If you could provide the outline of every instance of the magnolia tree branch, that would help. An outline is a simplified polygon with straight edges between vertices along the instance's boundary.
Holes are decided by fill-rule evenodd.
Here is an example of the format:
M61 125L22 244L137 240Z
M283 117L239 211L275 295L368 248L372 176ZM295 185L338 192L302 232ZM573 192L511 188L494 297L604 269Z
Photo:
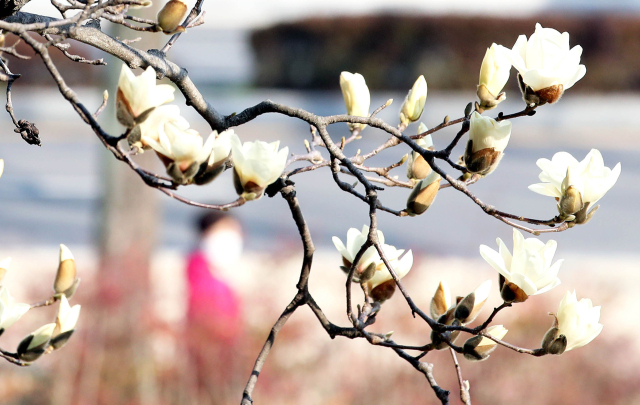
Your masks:
M245 124L265 114L279 114L306 122L311 127L311 141L305 139L306 154L292 156L287 160L285 170L278 180L267 188L266 194L272 197L279 193L287 203L301 239L304 254L296 294L274 324L257 358L243 393L242 404L249 405L260 373L280 331L294 312L307 305L330 337L364 338L372 345L389 348L423 375L442 404L449 404L449 392L438 385L434 377L432 364L420 360L436 348L436 341L414 346L394 342L389 335L369 331L382 305L371 297L371 292L363 282L364 303L353 308L352 285L357 278L358 263L368 249L374 248L406 302L413 316L428 324L437 338L449 347L458 379L461 399L467 405L471 404L468 383L464 378L455 353L464 353L465 348L455 345L450 333L456 331L493 340L497 344L519 353L540 356L548 353L542 349L525 349L500 340L487 333L487 329L499 312L512 305L506 302L495 309L484 322L473 329L460 324L449 325L438 322L417 306L398 276L378 237L377 212L382 211L401 217L408 215L407 210L387 207L380 201L384 187L414 188L414 180L402 181L391 175L391 171L404 163L406 156L385 167L367 167L367 161L383 152L407 144L410 153L417 152L445 182L439 188L453 188L468 197L487 214L513 227L534 234L563 231L571 227L558 216L548 220L539 220L501 211L480 200L468 187L483 177L451 159L454 149L469 132L473 103L468 104L463 117L451 121L447 115L439 125L416 135L404 135L405 123L395 127L376 117L379 112L391 104L391 99L367 117L345 115L319 116L307 111L266 100L232 115L221 114L207 102L184 69L167 58L166 54L176 43L182 32L175 33L160 51L136 49L129 41L111 37L100 30L99 21L104 19L135 31L157 32L160 28L157 21L127 15L128 5L141 5L140 0L113 0L82 3L75 0L63 4L52 1L64 18L58 19L14 11L0 23L0 30L13 33L33 49L42 61L63 96L116 159L122 161L138 174L145 184L184 204L215 210L228 210L247 203L243 197L225 204L205 204L185 198L174 192L183 184L140 167L134 160L138 148L122 146L130 131L115 135L107 133L96 120L107 104L106 92L102 104L92 114L69 86L51 58L49 47L55 47L72 61L95 65L104 64L103 59L89 60L67 52L71 45L63 41L75 40L112 55L132 68L153 68L158 79L166 77L176 85L186 100L213 129L219 132ZM346 314L351 327L342 327L330 321L310 294L308 283L315 249L308 226L301 211L291 176L329 167L333 180L339 188L366 204L369 210L369 234L349 266L345 286ZM349 156L344 153L345 146L360 139L361 127L354 129L349 137L336 142L329 133L329 126L339 123L364 124L388 134L388 139L370 151ZM11 86L18 77L0 59L0 79L7 82L7 108L17 132L38 135L34 124L15 118L11 98ZM416 141L453 125L460 125L460 129L444 149L432 150L421 147ZM186 29L203 23L202 0L198 0L180 26ZM521 111L506 115L500 112L495 121L535 115L535 107L528 105ZM26 365L12 353L0 351L0 356L19 365ZM440 167L438 159L458 173L455 177ZM286 171L294 162L309 162L305 166ZM356 179L355 185L340 178L345 174ZM66 18L65 11L80 10L79 14ZM50 299L31 307L51 305L55 300ZM48 42L38 42L31 34L43 36ZM233 168L230 162L225 162L224 170ZM406 351L417 351L418 355L412 356ZM526 227L523 223L540 228Z

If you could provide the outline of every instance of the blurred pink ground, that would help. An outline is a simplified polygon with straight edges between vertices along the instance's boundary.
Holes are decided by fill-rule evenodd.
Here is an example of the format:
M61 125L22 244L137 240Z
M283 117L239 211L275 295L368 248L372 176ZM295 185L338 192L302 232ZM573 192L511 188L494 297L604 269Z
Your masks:
M470 379L473 404L640 404L640 342L634 329L640 297L636 292L640 279L636 257L565 257L560 250L556 258L566 258L560 273L563 284L551 291L501 313L495 320L510 330L505 340L524 347L536 348L552 320L546 313L554 311L566 291L576 289L579 298L587 297L602 308L603 333L590 344L560 356L535 358L499 348L486 362L472 363L460 359L465 379ZM245 253L242 265L232 273L221 275L242 297L246 332L238 346L228 352L233 358L231 367L220 371L229 378L217 391L215 400L190 397L189 363L184 342L180 338L186 309L184 258L173 252L163 252L154 257L153 274L156 313L160 326L147 337L156 354L152 388L159 404L237 403L256 356L273 323L294 294L301 258L296 254L274 257L258 253ZM255 393L257 404L370 404L437 403L423 378L390 350L370 346L365 342L329 338L307 308L295 313L281 332L259 380ZM77 374L81 338L91 327L91 307L84 307L77 335L61 352L44 359L27 370L0 363L0 399L9 404L71 404L83 377ZM497 273L481 259L419 256L405 283L417 304L426 309L440 279L445 278L455 294L463 295L488 278L497 282ZM17 299L29 302L48 293L42 280L52 278L55 271L56 251L0 251L0 257L14 256L13 269L4 281ZM334 251L321 251L316 254L310 285L315 298L333 322L346 326L343 272L338 269L340 259ZM408 344L425 344L430 334L425 324L412 318L401 296L397 295L385 304L372 330L384 333L394 330L394 340ZM445 351L428 355L426 360L435 363L435 377L443 387L452 391L452 403L457 403L457 384L449 353ZM53 315L43 311L30 314L3 336L3 348L12 349L22 336ZM76 256L84 288L73 301L82 304L89 300L95 258L91 252L77 251ZM496 286L481 317L489 315L489 307L500 304Z

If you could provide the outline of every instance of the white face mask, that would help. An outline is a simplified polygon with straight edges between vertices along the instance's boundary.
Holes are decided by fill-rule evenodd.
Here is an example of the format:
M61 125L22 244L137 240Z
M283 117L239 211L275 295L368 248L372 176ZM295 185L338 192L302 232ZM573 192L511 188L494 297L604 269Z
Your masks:
M243 239L241 234L236 231L230 230L219 230L205 237L201 242L201 248L205 255L209 263L214 269L224 272L231 270L237 265L243 250Z

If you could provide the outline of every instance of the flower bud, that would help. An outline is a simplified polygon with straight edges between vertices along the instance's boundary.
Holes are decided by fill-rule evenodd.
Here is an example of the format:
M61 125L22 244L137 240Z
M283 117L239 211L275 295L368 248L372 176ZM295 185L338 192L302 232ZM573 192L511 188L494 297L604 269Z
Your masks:
M349 72L343 71L340 76L340 84L348 115L363 117L369 117L370 97L370 93L364 78L361 74L357 73L354 74ZM364 124L355 124L349 123L349 127L352 131L356 129L363 129L367 126Z
M420 180L425 178L432 172L432 168L418 152L412 151L409 155L407 162L407 177L410 179L415 179ZM429 150L434 150L432 136L428 135L417 140L416 143L423 148ZM422 123L419 124L418 135L425 132L429 129Z
M440 187L439 182L441 178L439 174L435 172L431 172L427 177L418 183L408 197L406 212L411 216L422 215L430 207L435 199Z
M446 281L442 280L439 285L431 301L430 308L431 317L434 319L438 319L448 311L451 305L452 299L450 291Z
M477 95L480 100L479 107L484 110L489 110L495 108L501 102L506 99L506 94L501 91L509 79L511 67L511 63L502 53L497 50L495 42L486 52L481 66L479 84L477 90Z
M474 361L481 361L487 359L492 352L496 349L497 343L491 339L483 336L474 336L466 341L463 347L464 352L464 356L467 360ZM485 332L495 338L500 340L507 334L508 330L501 325L490 326Z
M422 114L427 96L427 82L422 74L416 81L406 97L400 112L400 120L403 125L407 125L418 120Z
M463 324L471 323L477 317L485 303L489 295L492 284L491 279L484 282L471 293L462 299L456 306L454 314L455 319L458 319Z
M567 169L565 177L561 184L561 191L562 195L558 203L558 209L562 217L564 217L575 214L582 209L583 205L582 195L584 191L584 182L580 175L576 175L576 169L569 166Z
M61 294L59 293L65 294L67 298L70 298L75 292L80 280L76 277L77 273L74 257L70 251L65 245L61 244L60 247L60 258L59 265L55 279L53 288L56 293Z
M184 28L180 26L187 13L187 6L182 0L170 0L165 5L158 13L157 18L158 24L164 33L169 34L173 34L177 32L183 32Z
M396 289L396 284L393 279L384 282L378 285L370 291L370 295L373 300L377 302L382 303L392 297Z
M507 303L519 303L523 302L527 300L529 296L517 284L506 280L505 276L499 275L499 284L501 296L503 300Z
M549 329L543 338L541 345L544 351L549 354L559 355L563 354L566 349L567 345L567 340L566 336L559 334L559 329L557 326L557 320L556 320L553 327Z
M18 346L17 349L18 358L23 361L28 362L32 362L38 359L45 351L50 341L54 329L56 325L54 322L41 327L22 340Z
M55 326L50 343L54 350L59 349L65 345L75 330L75 326L79 317L81 306L77 305L70 307L67 298L63 295L61 298L58 313L56 319Z

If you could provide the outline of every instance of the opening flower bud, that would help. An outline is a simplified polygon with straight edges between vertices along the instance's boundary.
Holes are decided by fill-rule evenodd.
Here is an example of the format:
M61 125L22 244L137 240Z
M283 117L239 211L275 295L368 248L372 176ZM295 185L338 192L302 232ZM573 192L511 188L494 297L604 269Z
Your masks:
M482 309L489 295L492 284L491 279L484 282L471 293L462 299L455 308L454 317L457 319L463 324L471 323L478 315Z
M38 359L45 351L49 343L56 324L54 322L41 327L22 340L18 346L17 349L18 358L23 361L28 362L32 362Z
M451 331L447 331L443 333L439 333L433 330L430 335L431 341L434 346L435 350L443 350L448 348L449 346L446 341L447 339L453 344L461 332L457 330ZM437 321L442 324L452 326L460 326L461 324L458 320L453 317L454 308L451 308L448 312L440 317Z
M503 155L503 153L509 141L511 132L511 123L505 120L499 122L491 118L482 116L475 111L471 116L470 120L469 139L465 152L464 159L465 165L470 172L486 176L496 169Z
M409 155L407 162L407 178L419 180L426 178L432 171L432 168L418 152L412 151ZM434 150L431 134L417 140L416 143L425 149L430 150ZM418 135L425 132L429 129L422 123L419 124Z
M481 361L487 359L492 352L496 349L497 343L491 339L483 336L474 336L466 341L463 347L464 352L464 356L467 360L474 361ZM490 326L485 332L495 338L500 340L507 334L508 330L501 325Z
M439 190L440 186L439 182L441 178L439 174L435 172L431 172L427 177L419 182L413 189L408 198L406 211L411 216L422 215L431 206L435 199Z
M451 305L452 299L450 291L448 285L446 281L442 280L439 285L431 301L430 308L430 312L433 319L438 319L448 311Z
M370 97L370 93L364 78L361 74L343 71L340 76L340 85L348 115L363 117L369 117ZM357 129L361 130L365 128L366 124L357 124L349 123L349 128L353 131Z
M422 74L416 81L406 97L400 112L400 120L403 125L407 125L418 120L422 114L427 96L427 82Z
M506 280L504 276L500 275L499 280L500 291L502 299L507 303L520 303L526 301L529 297L518 285L512 282Z
M494 108L502 101L506 99L506 94L501 91L509 79L511 67L511 63L498 48L495 42L486 52L481 66L479 84L477 90L477 95L480 100L479 107L483 110L489 110Z
M165 5L158 13L157 18L159 26L165 34L172 34L184 31L184 28L180 26L187 13L187 6L182 0L170 0Z

